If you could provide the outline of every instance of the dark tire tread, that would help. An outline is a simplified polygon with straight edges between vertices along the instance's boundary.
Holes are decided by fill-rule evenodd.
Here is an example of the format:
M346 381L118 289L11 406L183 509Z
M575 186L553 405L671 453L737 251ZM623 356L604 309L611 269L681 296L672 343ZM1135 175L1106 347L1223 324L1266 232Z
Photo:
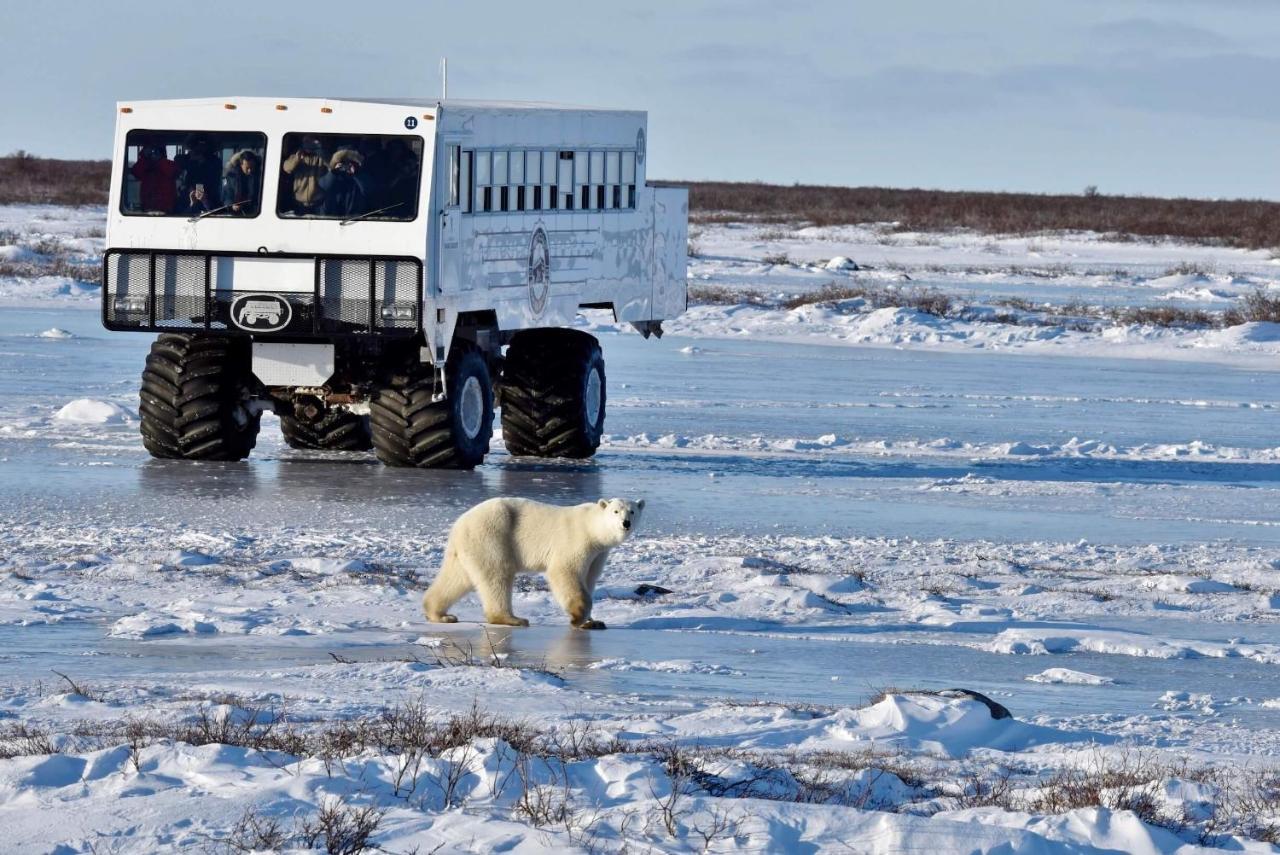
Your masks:
M599 361L602 383L601 402L604 406L604 368L598 341L588 334L573 329L540 329L520 332L513 339L504 362L501 390L501 419L504 443L513 456L583 459L591 457L599 447L600 430L587 430L585 423L583 393L585 374L592 362Z
M395 378L377 390L370 402L370 423L373 447L378 458L386 465L397 467L459 469L470 469L483 461L483 451L467 453L455 435L451 399L433 400L438 390L433 374L424 371ZM478 444L486 450L492 431L492 409L490 405ZM456 368L455 360L461 359L469 350L456 344L447 373Z
M188 334L161 334L152 345L143 373L140 394L141 433L144 446L154 457L166 459L236 461L248 457L256 443L260 417L243 408L243 392L251 377L247 344L229 338Z
M327 410L317 421L309 422L289 416L281 416L281 430L286 443L293 449L337 451L367 451L373 447L368 419L345 410L333 408Z

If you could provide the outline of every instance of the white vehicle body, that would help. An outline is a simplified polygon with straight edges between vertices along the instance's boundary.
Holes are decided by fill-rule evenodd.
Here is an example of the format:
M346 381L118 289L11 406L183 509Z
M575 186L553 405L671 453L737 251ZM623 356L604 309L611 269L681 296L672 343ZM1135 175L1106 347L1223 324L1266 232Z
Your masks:
M487 349L500 347L506 333L523 329L569 326L581 306L610 308L619 322L630 322L647 334L686 308L687 190L645 185L646 113L533 104L454 101L223 98L124 102L118 104L103 293L104 325L115 330L216 333L253 338L255 371L266 385L321 385L318 365L332 371L334 343L355 338L418 339L422 362L443 367L458 336ZM421 173L413 204L399 203L396 220L354 217L305 219L284 215L286 135L382 134L421 140ZM261 134L261 196L254 216L144 215L126 210L139 192L125 157L141 134L156 131Z

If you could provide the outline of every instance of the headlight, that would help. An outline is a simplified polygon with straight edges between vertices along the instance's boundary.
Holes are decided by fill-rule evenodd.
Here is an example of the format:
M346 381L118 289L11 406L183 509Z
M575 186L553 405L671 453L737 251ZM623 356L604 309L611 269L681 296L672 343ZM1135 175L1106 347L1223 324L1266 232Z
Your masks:
M113 302L114 310L118 313L142 313L147 311L147 299L144 297L135 297L125 296L116 298Z
M382 305L380 313L382 320L387 321L413 321L416 317L416 305L411 303L394 303Z

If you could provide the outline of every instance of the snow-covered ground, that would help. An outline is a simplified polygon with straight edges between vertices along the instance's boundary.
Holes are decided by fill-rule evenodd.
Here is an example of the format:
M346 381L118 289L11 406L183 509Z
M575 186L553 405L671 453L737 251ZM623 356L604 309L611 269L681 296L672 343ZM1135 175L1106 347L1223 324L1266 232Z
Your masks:
M150 461L137 442L136 384L147 338L101 331L92 284L0 276L0 756L0 818L6 851L141 852L324 845L318 822L351 826L364 806L382 813L370 839L385 851L1195 852L1201 844L1268 852L1280 826L1280 393L1275 331L1264 323L1218 332L1117 327L1092 333L957 320L861 307L698 306L661 341L642 341L597 315L583 321L602 336L609 370L609 438L590 464L513 461L496 440L488 463L471 473L384 470L367 455L314 455L285 448L271 416L248 463L192 466ZM1182 288L1158 274L1182 263L1201 266L1224 305L1255 288L1280 289L1280 270L1263 253L1073 237L899 236L875 229L792 230L762 238L760 225L704 227L690 277L712 285L788 294L848 276L909 276L975 303L1006 292L1035 301L1147 302ZM464 507L498 493L569 503L614 494L648 499L642 531L613 555L594 609L609 631L571 632L539 579L522 585L515 604L530 629L483 628L475 601L463 601L458 626L426 625L416 603L438 566L447 526ZM90 242L101 212L0 207L0 229L17 233L15 254L52 236ZM837 255L876 271L826 270ZM1056 265L1050 277L1013 272L1036 263ZM782 252L810 267L760 263Z

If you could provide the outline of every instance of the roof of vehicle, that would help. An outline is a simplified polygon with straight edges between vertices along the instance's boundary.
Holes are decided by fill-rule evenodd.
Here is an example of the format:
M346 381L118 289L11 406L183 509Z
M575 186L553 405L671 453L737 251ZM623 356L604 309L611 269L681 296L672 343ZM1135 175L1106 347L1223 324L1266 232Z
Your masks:
M495 100L419 98L361 97L221 96L183 99L149 99L119 102L125 105L147 104L152 105L194 106L199 104L222 105L226 103L239 103L248 105L252 103L275 104L282 102L328 104L348 102L420 109L456 109L472 111L553 110L584 112L643 113L639 110L629 110L557 103Z

